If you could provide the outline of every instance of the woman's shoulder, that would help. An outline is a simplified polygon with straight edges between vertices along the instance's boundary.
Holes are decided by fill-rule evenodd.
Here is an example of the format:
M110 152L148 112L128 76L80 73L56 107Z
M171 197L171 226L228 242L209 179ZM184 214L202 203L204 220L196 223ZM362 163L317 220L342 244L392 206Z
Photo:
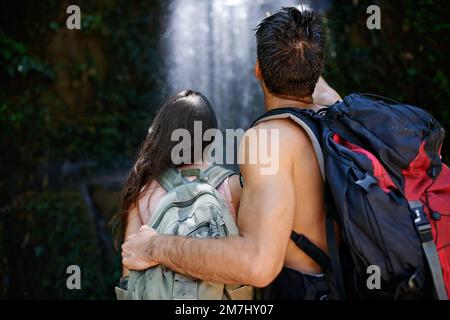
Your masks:
M224 180L224 181L216 190L223 195L232 214L236 219L239 206L240 197L241 189L239 183L238 175L233 175Z
M148 222L151 216L162 197L167 193L166 191L160 184L157 180L153 180L150 184L143 189L138 204L139 212L141 219L144 223Z

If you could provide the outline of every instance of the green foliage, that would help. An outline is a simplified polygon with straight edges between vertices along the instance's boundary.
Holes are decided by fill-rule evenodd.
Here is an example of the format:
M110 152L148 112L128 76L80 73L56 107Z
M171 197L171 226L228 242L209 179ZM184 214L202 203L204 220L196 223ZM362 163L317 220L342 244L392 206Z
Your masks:
M76 161L94 160L106 167L131 159L146 132L154 112L160 104L160 92L155 88L158 81L157 34L148 35L148 28L157 22L155 9L157 4L135 3L144 10L136 12L124 1L110 1L97 4L90 2L83 3L83 40L65 28L65 15L57 21L49 15L26 16L35 23L25 21L24 26L33 25L30 29L12 30L8 33L0 29L0 72L6 76L5 83L0 88L0 147L4 150L9 150L4 168L7 174L11 167L29 168L27 175L31 175L37 166L55 166L67 160ZM54 1L26 1L29 6L39 13L46 2L47 12L66 12L62 4ZM58 51L69 45L75 53ZM45 39L41 42L31 41L32 37ZM154 70L151 75L144 70ZM27 176L28 181L37 178ZM146 101L155 101L151 105ZM9 137L15 137L14 142ZM65 81L64 86L59 83Z
M450 133L450 114L448 106L450 95L448 57L450 38L450 23L448 23L448 13L450 9L450 2L444 0L392 1L377 1L361 0L355 5L342 5L337 0L331 9L327 22L330 32L330 43L326 68L326 77L343 95L354 91L374 93L419 106L428 110L439 120L446 130ZM366 8L372 4L378 4L381 9L381 30L370 30L366 28ZM448 137L442 151L448 161L450 154Z
M5 224L11 226L7 236L11 254L10 259L16 259L21 261L14 265L14 270L11 269L9 283L20 282L21 297L31 297L69 299L101 299L113 297L113 285L110 279L119 276L113 272L118 269L118 265L110 265L106 274L102 270L100 261L102 260L97 246L95 230L84 203L79 193L70 191L57 192L29 193L19 196L8 214ZM68 290L66 284L67 276L66 270L69 265L78 265L81 269L81 290Z
M0 10L1 21L8 22L0 26L0 145L1 155L0 178L0 212L13 202L15 206L1 222L0 228L7 224L8 232L0 233L0 272L0 297L35 298L49 297L68 298L112 298L113 285L120 275L120 256L116 254L113 263L98 252L99 245L92 231L94 221L97 225L99 217L87 217L80 197L77 193L55 192L74 178L68 177L62 178L63 163L94 163L89 170L94 172L120 167L132 160L164 93L158 87L160 81L158 48L159 28L159 1L135 1L132 6L125 0L79 1L82 12L82 32L68 31L65 25L67 3L55 0L10 2L7 10ZM65 268L70 264L79 264L84 273L82 292L65 290ZM84 171L74 177L82 179L81 174L90 173ZM10 279L3 279L5 274L11 275ZM26 247L21 246L24 240L28 241Z

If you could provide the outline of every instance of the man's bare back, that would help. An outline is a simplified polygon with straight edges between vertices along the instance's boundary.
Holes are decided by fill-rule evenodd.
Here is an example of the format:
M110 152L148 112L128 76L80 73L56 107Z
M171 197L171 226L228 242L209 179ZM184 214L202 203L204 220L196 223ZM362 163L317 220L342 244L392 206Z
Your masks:
M268 133L272 130L279 130L280 134L280 138L289 142L280 144L280 153L287 155L292 163L292 174L290 178L294 186L294 190L295 196L291 205L295 208L293 220L293 230L298 233L304 235L316 245L326 252L325 221L325 211L323 203L323 182L316 156L313 147L307 134L301 127L289 119L275 119L256 125L255 129L266 129ZM286 252L284 266L294 269L298 271L311 274L318 273L322 271L318 265L302 251L297 247L293 241L289 241ZM258 180L253 183L259 183L259 179L264 180L264 175L260 177L254 177ZM277 186L279 189L283 186ZM250 164L242 166L250 166Z

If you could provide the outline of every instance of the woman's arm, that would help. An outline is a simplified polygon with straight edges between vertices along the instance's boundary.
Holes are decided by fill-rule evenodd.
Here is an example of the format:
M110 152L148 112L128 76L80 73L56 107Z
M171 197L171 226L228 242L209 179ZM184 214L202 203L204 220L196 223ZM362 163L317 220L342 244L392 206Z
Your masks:
M232 204L235 210L236 214L237 215L239 208L242 189L239 180L239 175L233 175L228 179L229 183L230 191L232 199Z
M127 239L129 235L139 232L140 229L142 225L142 223L137 206L135 206L129 213L128 218L127 227L125 231L125 240ZM128 276L129 270L124 266L122 266L122 276Z

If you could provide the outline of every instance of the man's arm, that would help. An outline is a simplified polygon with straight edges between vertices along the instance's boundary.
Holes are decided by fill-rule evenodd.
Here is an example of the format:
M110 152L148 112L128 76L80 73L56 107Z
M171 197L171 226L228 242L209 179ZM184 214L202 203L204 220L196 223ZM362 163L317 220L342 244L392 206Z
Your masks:
M276 277L283 265L290 234L293 225L295 202L292 161L289 150L292 150L292 140L280 129L280 144L279 149L285 152L278 152L279 160L279 169L276 175L261 175L261 169L265 166L261 164L247 164L241 165L241 172L245 183L240 203L238 226L240 231L240 236L232 236L222 239L205 239L158 235L154 236L154 231L150 230L133 235L123 246L123 263L126 265L135 259L129 256L145 256L150 267L152 261L162 264L177 272L201 279L215 282L248 284L258 287L266 286ZM135 253L134 243L141 243L147 242L144 254ZM277 129L281 120L271 121L273 128L268 123L258 126L270 129ZM239 151L242 152L243 143ZM134 265L128 266L133 269Z
M137 207L134 207L134 208L130 210L127 219L127 226L124 235L125 239L130 235L139 232L139 231L142 226L142 222L140 218L139 212ZM122 276L126 276L129 274L129 270L124 266L122 266Z

